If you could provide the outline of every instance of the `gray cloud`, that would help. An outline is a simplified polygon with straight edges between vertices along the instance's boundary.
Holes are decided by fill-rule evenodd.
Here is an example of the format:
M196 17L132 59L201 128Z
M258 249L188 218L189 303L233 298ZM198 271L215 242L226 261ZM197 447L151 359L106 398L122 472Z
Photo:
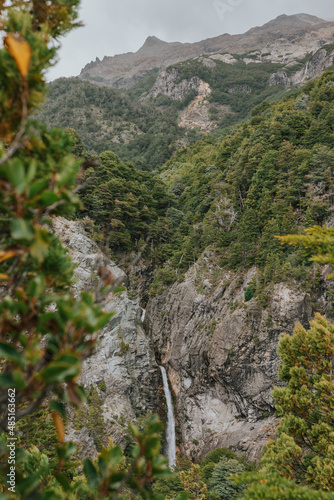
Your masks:
M48 72L48 79L52 80L58 77L78 75L84 65L97 57L101 58L115 54L138 50L148 36L153 35L166 41L192 42L226 33L242 33L255 26L261 25L282 14L293 14L302 12L318 16L327 20L334 20L334 10L332 0L280 0L276 2L265 0L127 0L120 1L110 0L82 0L81 17L86 26L72 32L63 40L57 65Z

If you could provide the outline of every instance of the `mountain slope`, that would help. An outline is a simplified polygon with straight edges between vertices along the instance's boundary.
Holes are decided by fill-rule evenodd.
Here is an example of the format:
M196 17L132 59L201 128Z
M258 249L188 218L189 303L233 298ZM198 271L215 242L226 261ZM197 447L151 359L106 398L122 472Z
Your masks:
M42 109L36 116L49 126L59 126L63 128L72 127L78 132L86 147L94 154L99 154L107 150L112 150L125 161L133 163L138 167L145 170L150 170L166 162L177 148L177 142L187 137L187 142L195 140L199 135L195 132L186 133L177 126L178 109L186 104L186 101L175 103L165 109L159 107L159 102L153 104L149 102L139 103L130 96L110 88L98 86L76 78L62 78L50 83L47 100Z
M101 233L107 236L112 250L129 269L128 285L133 297L141 296L141 305L147 308L144 326L153 343L157 363L165 366L174 396L179 450L196 459L217 446L227 446L252 458L257 457L269 434L273 434L276 423L274 404L271 394L273 385L277 385L277 342L282 332L292 333L296 320L306 326L315 310L333 317L333 282L326 280L330 270L310 261L304 253L280 243L274 236L301 232L314 224L333 224L334 196L334 72L328 72L315 82L310 82L300 90L272 104L263 103L253 110L251 119L237 126L219 139L208 136L201 141L178 152L161 169L157 186L149 174L142 175L122 164L110 153L101 154L99 167L86 173L87 188L83 195L90 216ZM133 245L120 252L118 243L130 235ZM156 211L153 199L166 200ZM142 239L137 232L140 222L145 224Z
M291 16L282 15L261 27L256 27L241 35L232 35L226 34L194 43L171 43L163 42L155 37L149 37L141 48L135 53L129 53L112 57L105 56L102 61L97 60L86 65L81 72L80 77L118 88L130 88L146 76L147 72L155 68L164 68L192 58L196 58L203 55L222 54L226 53L244 55L246 59L248 54L258 50L258 56L266 54L267 61L280 62L285 58L287 63L306 56L310 52L314 53L324 44L333 42L334 24L306 14L300 14Z

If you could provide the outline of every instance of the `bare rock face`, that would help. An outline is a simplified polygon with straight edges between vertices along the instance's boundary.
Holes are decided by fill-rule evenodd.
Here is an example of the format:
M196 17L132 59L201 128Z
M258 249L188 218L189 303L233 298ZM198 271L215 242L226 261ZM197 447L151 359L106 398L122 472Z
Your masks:
M285 87L302 83L310 79L318 78L327 68L331 67L334 63L334 50L320 49L315 53L310 61L299 71L294 74L289 75L285 72L279 72L275 73L270 77L269 82L269 86L277 85L281 85Z
M243 34L237 35L226 34L194 43L165 42L155 37L148 37L144 44L137 52L118 55L113 57L105 56L102 61L98 59L86 65L81 72L80 77L94 82L98 84L111 86L117 88L130 88L146 76L153 69L164 69L190 59L199 58L203 64L214 67L212 63L216 60L232 64L238 62L232 54L241 55L246 63L257 62L270 62L286 64L302 59L309 53L315 54L323 45L332 43L334 32L334 24L306 14L298 14L290 16L283 15L260 27L256 27Z
M168 71L165 70L161 71L153 87L149 93L149 96L156 97L160 94L165 95L169 97L174 100L180 100L184 97L186 93L192 90L198 92L201 86L204 82L199 78L195 76L189 80L185 79L178 83L177 84L178 73L177 69L174 68Z
M96 395L85 405L80 423L74 413L67 429L67 437L81 445L80 459L87 456L94 458L97 453L96 429L92 428L91 411L103 419L102 439L112 438L114 443L126 445L126 424L147 413L162 412L161 381L158 363L165 366L173 395L179 448L190 457L199 458L216 447L225 446L256 460L269 437L274 434L277 421L274 415L274 403L271 395L273 386L281 384L277 377L279 362L277 347L280 336L285 332L291 334L298 320L306 327L313 313L308 295L297 287L280 283L273 286L263 308L255 298L245 302L245 292L257 272L256 267L243 274L219 270L212 252L204 252L203 257L186 275L184 282L174 284L161 295L150 299L143 326L142 311L136 299L122 287L105 297L102 304L105 311L114 311L115 315L98 336L98 341L94 351L84 362L80 382L88 393ZM125 282L126 276L98 247L85 233L83 222L57 218L52 221L55 232L59 235L78 265L76 272L76 291L97 289L96 266L101 262L113 272L117 283ZM326 298L324 294L318 300L325 302Z
M61 240L64 246L68 248L72 260L77 266L75 270L76 283L73 285L77 295L82 291L94 290L98 284L98 270L101 265L106 266L109 271L113 274L115 287L126 282L126 274L112 262L109 258L105 256L94 241L85 234L84 223L81 221L70 221L61 217L57 217L52 220L53 229Z
M178 83L178 70L174 68L167 70L162 70L159 75L154 86L149 93L149 96L157 97L159 94L167 96L174 100L180 100L190 91L195 91L196 95L186 108L181 111L178 125L183 128L192 129L197 128L206 134L217 127L217 123L212 120L210 116L210 109L214 107L218 111L218 115L221 120L225 115L231 112L228 106L218 106L211 103L207 99L210 95L212 91L208 83L195 76L189 80L185 79ZM202 61L210 61L208 58Z
M246 453L249 458L256 459L276 426L272 393L273 386L279 384L277 377L279 362L277 351L278 341L283 332L292 333L296 322L301 321L306 327L312 314L312 308L305 292L290 288L284 284L275 284L265 310L253 299L245 303L245 291L257 271L254 267L244 277L228 271L217 284L208 277L202 282L200 290L196 288L193 270L187 273L185 282L175 284L163 294L150 300L147 311L146 326L160 361L166 368L175 399L176 419L179 430L179 442L188 456L199 457L216 447L226 446L241 454Z
M160 404L158 398L160 378L160 371L157 366L151 342L142 327L141 318L142 311L136 300L129 297L123 286L119 291L111 292L103 299L102 306L105 312L115 312L114 316L98 335L98 340L95 350L83 363L80 381L88 393L92 388L97 391L100 407L95 409L101 412L104 422L103 437L112 437L114 444L123 443L127 421L133 421L142 414L155 412ZM53 223L54 231L58 234L64 245L68 247L73 260L78 264L75 273L77 281L74 287L78 293L83 290L95 290L98 285L96 275L98 267L102 264L112 271L115 278L115 287L126 282L126 274L114 264L84 232L84 223L79 221L69 221L63 218L54 218ZM73 418L67 430L67 438L76 442L82 447L81 458L87 456L94 457L97 453L91 430L87 428L87 424L84 414L82 426L77 426ZM87 417L91 408L89 403L83 410Z

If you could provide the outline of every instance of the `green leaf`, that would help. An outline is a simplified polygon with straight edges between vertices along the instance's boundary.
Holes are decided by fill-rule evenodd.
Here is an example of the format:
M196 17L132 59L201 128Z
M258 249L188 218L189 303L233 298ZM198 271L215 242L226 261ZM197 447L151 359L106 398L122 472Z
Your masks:
M21 367L25 367L26 363L21 353L18 352L17 349L12 346L12 345L0 342L0 357L1 355L10 361L20 365Z
M37 275L34 279L29 282L27 289L27 293L29 298L40 297L43 293L45 289L45 281L43 276L41 275Z
M71 365L75 365L79 361L77 356L70 354L65 354L60 357L59 357L57 361L60 362L65 362Z
M77 386L76 388L76 392L78 396L83 403L87 401L87 396L85 390L82 386Z
M30 221L28 221L24 219L14 218L13 220L12 218L11 229L11 235L13 239L18 240L24 240L31 241L33 238L35 233L34 228Z
M67 442L62 445L56 447L57 454L60 460L66 461L66 460L70 459L73 454L77 452L77 448L75 444L71 442Z
M174 500L188 500L189 497L187 493L180 493L180 495Z
M48 253L51 243L51 237L47 231L38 228L35 232L35 237L34 241L30 247L30 254L35 258L41 263L44 259Z
M94 489L98 487L99 483L99 479L97 473L97 472L93 464L89 459L85 459L83 463L84 463L83 471L88 483L90 487Z
M26 384L22 375L19 371L15 370L10 374L0 374L0 386L2 386L8 388L22 389L26 387Z
M41 479L41 476L46 472L45 468L41 468L39 471L25 479L18 482L16 486L17 492L22 494L27 495L35 489L37 488L40 483Z
M71 486L69 481L65 474L61 473L60 474L56 474L55 477L56 479L62 487L64 491L71 491Z
M52 490L48 490L41 493L40 500L59 500L59 495L57 494Z
M80 375L80 365L77 359L75 364L59 361L58 360L52 362L39 374L39 378L42 378L47 385L54 383L58 383L62 382L69 381L76 377Z
M4 168L5 174L8 179L12 185L19 193L23 192L25 185L25 172L23 164L19 159L15 159Z
M48 184L48 179L42 179L44 180L39 180L33 183L30 188L28 193L28 197L31 198L32 198L39 194L42 190L46 188Z
M60 198L59 197L55 192L51 191L44 191L40 198L40 202L42 205L43 206L48 206L52 205L57 202L58 202Z
M51 412L56 412L60 414L65 420L66 416L66 409L64 403L59 401L54 400L50 402L50 408Z
M37 167L37 163L36 160L32 160L29 165L27 173L25 177L25 181L27 185L31 183L34 178L36 174Z
M123 452L120 446L116 446L111 450L110 455L111 461L111 465L114 467L118 465L123 462L124 457Z
M132 450L131 453L133 458L137 458L139 456L141 449L140 451L140 447L139 445L135 445Z

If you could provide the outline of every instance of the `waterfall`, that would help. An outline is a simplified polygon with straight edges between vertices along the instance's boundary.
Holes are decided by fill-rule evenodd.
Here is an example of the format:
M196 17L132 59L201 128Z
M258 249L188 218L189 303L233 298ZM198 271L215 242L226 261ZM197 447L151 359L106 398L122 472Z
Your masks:
M175 460L176 454L175 450L176 446L175 439L175 424L173 406L171 394L169 387L168 382L166 371L164 367L160 365L160 369L162 374L164 390L165 395L167 404L168 414L166 434L167 448L167 454L169 461L169 466L171 467L175 465Z
M307 62L305 69L304 75L303 78L303 82L305 78L306 78L308 74L309 64L309 62Z
M141 320L142 324L143 323L145 319L146 311L145 309L142 309Z

